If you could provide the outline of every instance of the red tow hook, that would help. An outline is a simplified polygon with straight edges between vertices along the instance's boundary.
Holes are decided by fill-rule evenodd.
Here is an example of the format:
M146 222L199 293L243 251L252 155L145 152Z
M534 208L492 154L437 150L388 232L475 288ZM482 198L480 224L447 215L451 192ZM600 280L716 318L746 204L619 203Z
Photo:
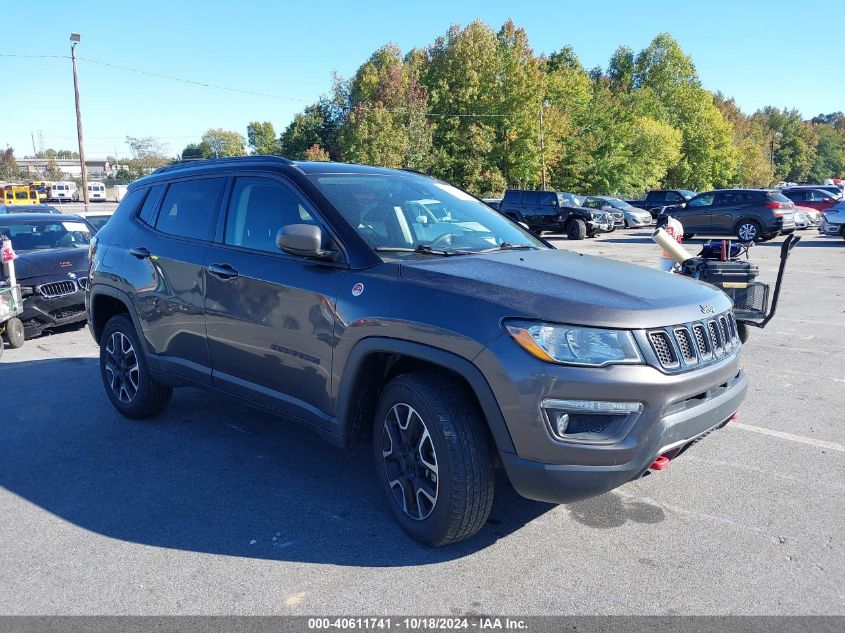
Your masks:
M737 411L733 413L728 420L729 421L737 421L740 419L740 415L739 411Z
M670 459L664 455L660 455L662 456L657 457L648 470L660 471L664 470L668 468L670 464Z

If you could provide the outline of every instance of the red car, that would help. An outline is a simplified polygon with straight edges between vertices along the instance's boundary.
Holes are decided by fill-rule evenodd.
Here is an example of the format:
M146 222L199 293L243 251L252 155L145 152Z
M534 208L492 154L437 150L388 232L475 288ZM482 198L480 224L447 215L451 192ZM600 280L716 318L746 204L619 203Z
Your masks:
M781 191L782 194L794 202L796 205L813 208L820 211L823 211L835 205L839 200L827 191L821 189L799 188L786 188Z

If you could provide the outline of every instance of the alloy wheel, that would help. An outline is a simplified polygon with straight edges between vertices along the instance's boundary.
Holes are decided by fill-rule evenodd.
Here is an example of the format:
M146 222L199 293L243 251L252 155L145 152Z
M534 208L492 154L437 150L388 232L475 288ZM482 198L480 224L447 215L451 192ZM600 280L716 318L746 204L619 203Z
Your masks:
M741 240L746 241L750 241L754 240L757 236L757 227L753 224L749 223L745 223L740 226L738 230L738 234Z
M110 337L106 346L107 356L105 370L109 386L115 396L119 401L127 404L132 402L137 394L139 383L139 367L137 355L129 338L121 332L114 332Z
M433 513L438 497L439 483L438 462L432 438L423 419L413 407L404 403L397 403L388 412L383 423L382 438L382 455L387 481L396 502L406 515L415 520L424 520Z

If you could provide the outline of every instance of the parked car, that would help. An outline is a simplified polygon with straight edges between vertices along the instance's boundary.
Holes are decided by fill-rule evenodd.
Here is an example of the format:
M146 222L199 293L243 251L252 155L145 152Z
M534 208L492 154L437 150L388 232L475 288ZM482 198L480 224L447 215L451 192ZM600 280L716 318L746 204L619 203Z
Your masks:
M79 212L78 216L83 217L94 229L96 233L98 231L109 221L115 211L110 211Z
M799 211L805 215L808 221L810 226L817 226L820 224L823 213L813 208L797 205L796 204L795 209L796 213Z
M764 241L773 238L782 233L790 233L795 230L794 213L794 203L777 191L760 189L728 189L700 193L683 206L670 211L670 215L680 221L684 228L684 239L690 239L697 234L725 236L734 234L741 242Z
M44 204L35 204L31 205L0 205L0 215L24 213L28 214L33 213L61 214L61 211L50 205Z
M654 190L648 191L644 200L628 200L627 203L635 207L647 210L651 215L655 219L663 208L674 208L682 205L695 196L695 192L681 189L675 190Z
M834 184L823 184L819 185L791 185L782 189L795 190L820 190L825 191L830 194L835 198L839 199L843 199L843 191L841 187Z
M89 182L87 186L88 198L89 202L105 202L107 198L105 185L103 183L94 181L95 182ZM76 189L71 196L74 201L80 201L84 199L81 189Z
M589 210L580 206L568 206L563 202L567 199L555 192L543 191L510 189L505 192L500 211L515 221L524 223L535 233L539 235L544 231L559 232L567 235L568 239L579 240L613 230L612 218L605 212Z
M635 209L632 206L617 198L601 196L588 196L583 203L583 207L591 209L604 211L610 214L613 220L614 228L621 228L625 227L625 210Z
M26 338L37 336L45 330L74 323L84 322L86 318L84 293L88 279L88 247L93 228L80 216L63 214L59 217L45 214L10 214L0 217L0 235L11 239L13 247L18 256L15 261L16 273L23 301L23 312L20 318L23 323Z
M845 201L844 201L824 211L821 223L819 227L819 233L824 235L839 236L845 238Z
M810 228L811 223L807 215L801 210L796 208L794 214L795 228L798 230L804 230Z
M782 194L794 202L796 205L810 207L822 211L834 205L838 202L838 198L827 191L820 189L791 188L781 190Z
M108 399L128 418L149 418L166 408L175 385L202 386L286 415L341 447L370 444L379 484L397 521L414 539L438 546L470 537L487 522L494 494L494 467L500 462L514 488L525 497L551 502L569 502L598 495L667 465L706 434L725 425L743 402L747 388L731 301L722 291L686 278L621 262L555 249L458 188L421 174L359 165L290 161L279 157L253 156L173 164L133 183L114 216L92 240L92 279L86 296L91 331L100 348L100 372ZM438 200L454 219L433 225L420 221L408 204L423 199ZM314 454L314 472L327 456Z

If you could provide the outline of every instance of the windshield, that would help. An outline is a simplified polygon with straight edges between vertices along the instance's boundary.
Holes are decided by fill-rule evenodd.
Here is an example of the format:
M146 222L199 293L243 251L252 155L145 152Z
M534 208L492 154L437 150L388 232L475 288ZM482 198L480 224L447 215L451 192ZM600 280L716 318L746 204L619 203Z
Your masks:
M5 225L0 224L0 235L12 240L13 248L17 251L48 250L58 248L87 248L90 240L90 229L85 223L78 221L34 221L25 223L17 223Z
M515 247L548 248L528 232L468 194L448 184L413 174L320 174L311 176L313 182L371 247L382 252L391 250L423 253L427 250L450 254L476 252Z
M637 210L637 209L628 203L619 199L615 198L604 198L603 201L616 209L621 210L628 210L632 209Z
M695 196L695 192L687 190L679 190L679 192L684 198L688 200Z

